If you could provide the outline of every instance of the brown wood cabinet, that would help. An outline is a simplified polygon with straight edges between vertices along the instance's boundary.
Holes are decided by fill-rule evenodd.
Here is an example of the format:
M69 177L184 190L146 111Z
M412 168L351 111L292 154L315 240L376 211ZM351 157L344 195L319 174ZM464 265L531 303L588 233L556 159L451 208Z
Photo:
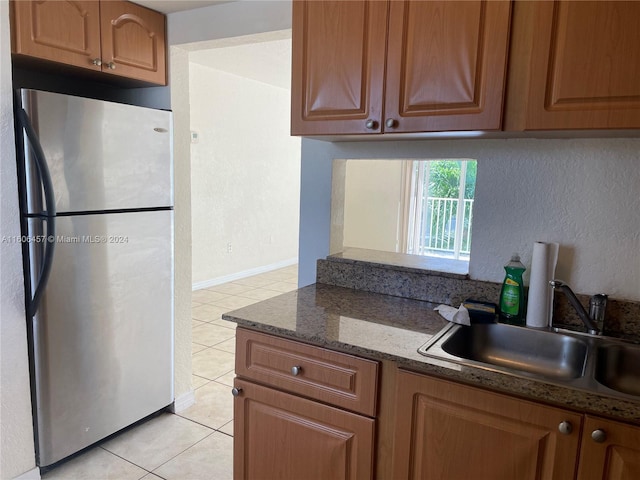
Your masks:
M473 479L478 480L517 480L552 479L563 480L574 479L582 419L580 414L538 404L409 372L399 371L397 384L396 425L393 459L393 478L435 480ZM560 424L571 425L571 433L559 433Z
M640 2L626 1L548 1L534 2L522 1L514 4L512 43L509 62L509 79L505 129L510 130L608 129L640 128Z
M50 61L116 76L155 84L166 85L166 59L165 18L162 14L122 0L89 1L27 0L11 2L13 43L12 52L17 58L32 58Z
M390 1L384 124L384 132L419 132L469 130L499 130L501 126L511 4L507 1L445 1L424 2L408 1Z
M293 135L335 134L344 133L378 133L382 131L381 127L386 40L387 2L337 1L297 1L293 1L291 127Z
M239 392L234 401L234 479L311 480L363 480L373 478L374 419L369 418L236 378L234 385Z
M236 373L238 376L321 401L373 417L376 412L378 364L372 361L264 334L243 329L237 329Z
M236 337L236 378L234 382L234 476L235 480L264 479L292 480L359 479L482 480L635 480L640 478L640 427L588 415L405 370L390 361L377 362L238 327Z
M238 327L236 335L236 375L234 393L234 479L323 480L327 479L362 480L373 478L375 438L375 421L378 375L378 363L372 361L244 329Z
M295 0L293 6L292 135L348 134L368 134L396 132L421 132L451 130L498 130L501 125L511 2L477 0L456 2L444 1L414 2L402 0L386 1L313 1Z
M639 129L640 123L640 1L483 1L425 1L389 0L334 1L294 0L293 16L292 135L339 135L472 130L495 131L610 129Z
M578 480L635 480L640 478L640 428L587 415L585 422L582 441L578 474Z

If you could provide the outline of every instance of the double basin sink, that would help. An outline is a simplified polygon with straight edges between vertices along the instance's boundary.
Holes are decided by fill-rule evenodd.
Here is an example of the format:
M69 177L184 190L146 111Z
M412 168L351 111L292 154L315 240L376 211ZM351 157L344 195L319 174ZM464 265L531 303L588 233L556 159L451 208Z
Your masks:
M560 330L539 330L497 323L466 326L448 324L428 342L418 349L419 353L430 357L502 372L527 378L541 379L547 382L607 395L630 399L640 400L640 346L607 337L595 336Z

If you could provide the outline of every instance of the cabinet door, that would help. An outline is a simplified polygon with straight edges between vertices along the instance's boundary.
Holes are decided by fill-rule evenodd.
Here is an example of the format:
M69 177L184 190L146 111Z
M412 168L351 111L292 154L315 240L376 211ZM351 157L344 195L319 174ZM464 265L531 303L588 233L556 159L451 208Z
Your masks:
M379 133L381 123L387 12L388 3L384 1L341 1L295 0L293 4L292 47L292 76L291 127L292 135Z
M401 371L398 375L395 440L393 462L394 478L432 480L535 480L550 479L565 480L574 478L581 423L581 415L562 410L412 373ZM558 425L568 421L573 427L571 434L560 434Z
M374 420L269 388L263 387L237 378L233 384L241 391L234 401L234 479L239 480L249 479L274 480L348 480L372 479L373 467Z
M100 1L103 71L116 75L166 85L166 74L165 19L164 15L129 2L128 1Z
M511 130L640 128L640 2L628 1L545 1L541 2L517 2L514 8L513 43L510 60L509 93L505 126Z
M640 428L594 417L586 416L582 442L578 475L578 480L636 480L640 478ZM598 434L605 435L600 437L601 441L596 443L591 434L599 430Z
M459 130L500 130L501 124L511 6L509 1L449 1L392 1L390 6L385 107L385 132L417 132Z
M74 1L41 0L37 1L11 1L13 20L13 47L12 52L16 54L44 59L99 71L101 66L93 64L93 59L100 59L100 14L98 1Z

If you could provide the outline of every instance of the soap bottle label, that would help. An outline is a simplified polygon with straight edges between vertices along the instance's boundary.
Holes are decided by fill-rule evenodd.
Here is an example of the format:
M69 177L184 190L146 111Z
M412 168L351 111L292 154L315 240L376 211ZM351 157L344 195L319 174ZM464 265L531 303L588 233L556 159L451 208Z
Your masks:
M519 303L520 297L519 288L519 284L510 278L507 278L503 287L503 295L502 295L500 308L503 313L512 316L517 316L519 312Z

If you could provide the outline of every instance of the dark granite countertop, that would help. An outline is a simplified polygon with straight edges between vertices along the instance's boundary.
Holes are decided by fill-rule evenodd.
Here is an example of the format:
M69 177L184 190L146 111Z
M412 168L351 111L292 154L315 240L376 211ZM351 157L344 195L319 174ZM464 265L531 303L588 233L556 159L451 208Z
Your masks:
M224 314L223 319L235 322L240 326L376 360L390 360L404 368L474 385L583 412L591 413L640 424L640 401L621 399L549 384L543 381L522 378L470 366L465 366L420 355L416 350L447 324L434 309L436 304L427 302L339 287L318 283Z

